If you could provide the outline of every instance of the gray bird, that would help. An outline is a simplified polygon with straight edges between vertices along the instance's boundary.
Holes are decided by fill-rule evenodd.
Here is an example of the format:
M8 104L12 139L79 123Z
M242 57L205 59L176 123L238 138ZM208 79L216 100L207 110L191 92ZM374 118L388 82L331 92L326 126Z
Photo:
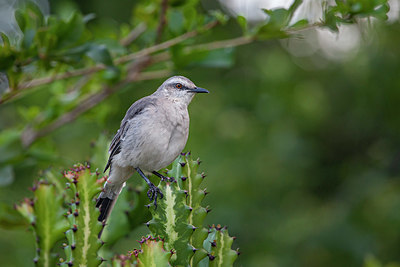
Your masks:
M148 179L144 173L152 173L163 179L167 178L157 172L167 166L175 160L185 147L189 131L189 116L187 108L196 93L209 93L206 89L197 87L191 80L182 76L173 76L165 81L154 93L139 100L131 105L121 123L120 127L112 141L109 150L110 156L104 171L110 168L109 176L98 198L96 206L100 209L99 221L105 221L110 213L127 179L136 171L145 180L149 187L147 194L150 200L154 202L155 207L157 207L157 197L163 198L162 192Z

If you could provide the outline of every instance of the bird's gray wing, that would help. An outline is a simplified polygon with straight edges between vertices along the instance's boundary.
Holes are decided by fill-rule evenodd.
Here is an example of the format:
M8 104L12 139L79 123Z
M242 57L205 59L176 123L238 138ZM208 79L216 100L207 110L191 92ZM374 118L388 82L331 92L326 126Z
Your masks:
M105 173L109 166L111 171L112 160L114 156L120 153L121 149L121 142L123 141L126 134L130 126L130 120L142 113L145 109L151 105L155 105L155 99L151 96L147 96L137 101L131 105L121 123L120 128L117 132L112 141L110 145L109 152L110 153L108 161L104 170Z

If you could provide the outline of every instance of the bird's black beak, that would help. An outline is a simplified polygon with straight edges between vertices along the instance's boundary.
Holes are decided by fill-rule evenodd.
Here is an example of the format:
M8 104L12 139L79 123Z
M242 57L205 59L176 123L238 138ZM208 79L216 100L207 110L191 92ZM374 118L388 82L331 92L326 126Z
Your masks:
M209 93L209 91L203 88L197 87L193 89L190 89L190 92L199 93Z

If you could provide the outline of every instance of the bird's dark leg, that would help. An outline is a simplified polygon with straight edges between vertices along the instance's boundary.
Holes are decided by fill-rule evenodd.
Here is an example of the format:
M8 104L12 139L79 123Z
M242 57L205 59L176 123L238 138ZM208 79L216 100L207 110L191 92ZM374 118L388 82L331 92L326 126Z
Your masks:
M160 178L161 178L162 181L168 181L168 177L165 176L155 171L152 172L152 173Z
M156 209L157 207L157 199L159 195L161 200L163 198L163 194L160 189L153 184L145 175L141 170L140 168L135 168L136 170L139 174L145 181L148 184L149 188L148 192L147 193L148 196L151 201L154 199L154 205Z

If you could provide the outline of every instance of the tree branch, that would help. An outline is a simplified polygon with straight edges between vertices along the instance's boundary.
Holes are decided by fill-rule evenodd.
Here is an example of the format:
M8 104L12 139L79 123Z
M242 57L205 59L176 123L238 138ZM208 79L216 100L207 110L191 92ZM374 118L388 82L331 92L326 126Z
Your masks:
M23 132L21 136L21 140L24 147L26 148L33 144L37 139L43 137L60 127L75 120L77 118L82 114L87 111L94 107L121 88L127 84L138 79L138 78L142 80L144 78L138 75L142 70L150 64L149 58L143 60L138 62L133 66L132 66L130 75L124 80L111 87L110 86L106 86L99 92L93 94L87 97L78 104L75 108L68 112L64 114L48 125L39 130L35 130L29 125Z
M51 83L55 81L69 78L78 76L85 75L97 72L106 68L106 66L102 64L99 64L94 66L53 75L54 76L39 78L20 84L16 90L15 88L15 93L11 93L4 97L0 98L0 105L18 95L21 91L38 86ZM168 48L195 36L199 33L199 30L193 30L177 37L164 42L141 50L118 58L114 60L114 64L118 65L123 64L142 57L147 56L151 54ZM214 27L219 24L218 21L214 21L205 25L202 30L208 30Z
M157 28L156 43L158 43L161 41L162 37L163 30L165 26L166 22L166 14L168 7L168 0L162 0L161 7L161 12L158 26Z
M120 44L124 46L127 46L137 39L147 28L147 26L143 23L141 23L131 31L127 36L122 39L121 38Z

